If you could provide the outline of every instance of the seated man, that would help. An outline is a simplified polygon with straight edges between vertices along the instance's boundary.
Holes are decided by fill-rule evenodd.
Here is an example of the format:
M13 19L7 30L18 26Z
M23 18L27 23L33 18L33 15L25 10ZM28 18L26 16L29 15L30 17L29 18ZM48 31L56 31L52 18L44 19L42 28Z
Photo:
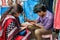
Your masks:
M32 32L33 36L35 36L37 40L42 40L42 35L45 35L51 33L51 31L53 27L53 14L47 10L46 6L43 4L39 4L35 5L35 6L33 11L39 15L39 18L35 21L28 21L34 26L31 26L31 25L27 28ZM35 34L33 34L33 33L34 33Z

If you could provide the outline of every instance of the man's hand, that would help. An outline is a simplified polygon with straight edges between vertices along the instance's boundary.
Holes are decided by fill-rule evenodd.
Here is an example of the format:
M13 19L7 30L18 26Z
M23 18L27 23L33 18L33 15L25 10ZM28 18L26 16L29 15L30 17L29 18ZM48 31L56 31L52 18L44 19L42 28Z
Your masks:
M33 25L36 23L34 22L29 22Z
M43 28L43 26L39 24L35 24L36 28L37 27Z

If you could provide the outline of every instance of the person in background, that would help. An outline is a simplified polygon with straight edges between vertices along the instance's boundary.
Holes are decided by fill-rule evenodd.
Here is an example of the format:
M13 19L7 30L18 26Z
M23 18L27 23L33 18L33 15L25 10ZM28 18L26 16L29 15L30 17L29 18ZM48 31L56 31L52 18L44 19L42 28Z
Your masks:
M20 24L18 16L23 12L23 9L22 6L18 4L15 5L10 7L10 9L6 13L2 15L1 25L2 24L3 30L4 30L2 37L3 40L14 40L14 39L17 35L16 34L18 34L18 32L21 32L22 30L25 30L27 26L25 25L26 27L25 27L24 26ZM14 31L13 30L14 30ZM13 31L13 32L12 31ZM12 32L12 33L11 32Z
M21 4L19 5L23 6L23 1L21 0L16 0L15 3L17 4Z
M34 10L33 10L35 14L36 12L39 16L39 18L38 19L34 21L30 21L31 25L32 23L33 25L28 26L28 30L30 30L31 31L33 35L31 35L36 37L36 40L43 40L42 37L42 35L45 35L51 33L53 31L51 31L53 27L53 14L47 10L46 6L43 4L38 4L34 6Z
M8 6L12 6L13 4L13 0L9 0L7 1L8 5Z

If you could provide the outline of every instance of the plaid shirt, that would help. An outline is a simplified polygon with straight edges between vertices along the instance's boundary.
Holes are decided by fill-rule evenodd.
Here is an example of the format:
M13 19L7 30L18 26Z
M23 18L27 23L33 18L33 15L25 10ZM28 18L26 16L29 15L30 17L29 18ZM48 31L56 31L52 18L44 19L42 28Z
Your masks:
M37 22L44 26L45 29L48 29L52 27L53 21L53 14L47 10L46 12L46 16L43 18L39 16L39 19L38 17Z

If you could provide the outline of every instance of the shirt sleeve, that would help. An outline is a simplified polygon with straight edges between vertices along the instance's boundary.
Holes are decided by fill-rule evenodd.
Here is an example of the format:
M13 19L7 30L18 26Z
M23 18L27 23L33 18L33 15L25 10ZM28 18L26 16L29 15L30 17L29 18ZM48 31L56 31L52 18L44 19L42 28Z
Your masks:
M50 20L49 18L44 26L45 29L50 29L48 28L52 27L53 22L53 18L50 18Z
M36 19L35 22L38 23L40 22L40 17Z

